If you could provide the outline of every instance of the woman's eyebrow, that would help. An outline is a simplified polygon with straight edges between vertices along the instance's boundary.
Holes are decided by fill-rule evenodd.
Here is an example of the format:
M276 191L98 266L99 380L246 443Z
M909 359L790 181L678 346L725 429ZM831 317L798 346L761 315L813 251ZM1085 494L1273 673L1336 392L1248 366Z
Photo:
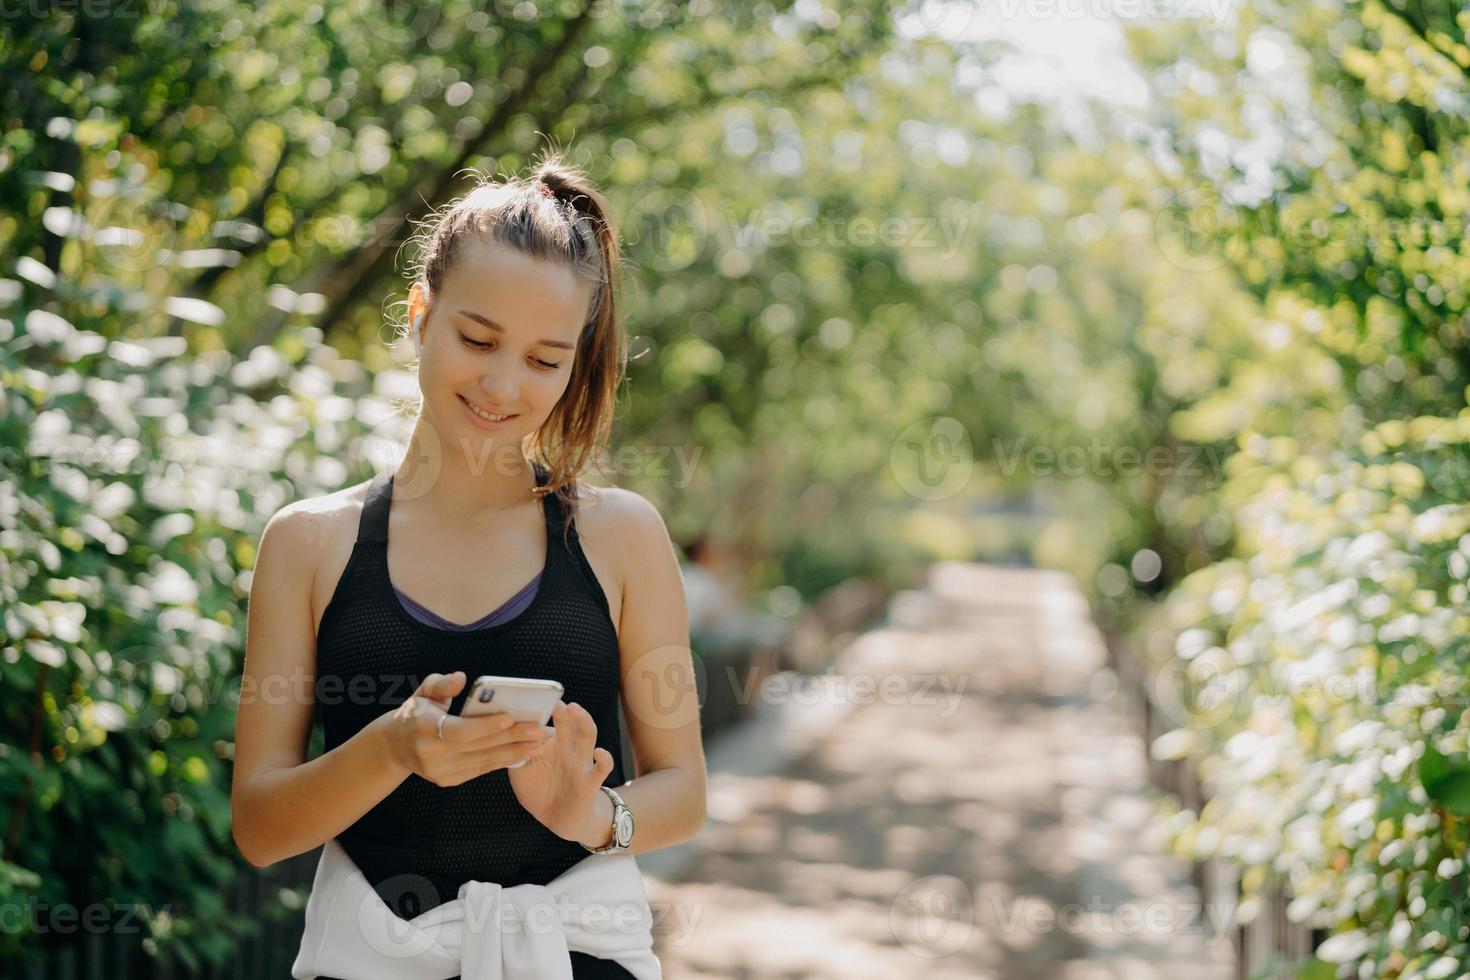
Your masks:
M505 333L505 328L499 324L473 311L461 309L458 313L486 327L501 333ZM573 344L551 339L543 339L536 342L542 345L571 350L575 349Z

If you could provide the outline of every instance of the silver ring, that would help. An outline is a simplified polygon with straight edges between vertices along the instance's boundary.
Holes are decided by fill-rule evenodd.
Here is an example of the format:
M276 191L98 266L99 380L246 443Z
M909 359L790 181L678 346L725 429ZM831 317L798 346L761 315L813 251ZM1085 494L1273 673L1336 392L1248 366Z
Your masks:
M446 713L441 715L440 719L438 720L436 728L438 737L440 740L444 740L443 729L443 725L449 716Z

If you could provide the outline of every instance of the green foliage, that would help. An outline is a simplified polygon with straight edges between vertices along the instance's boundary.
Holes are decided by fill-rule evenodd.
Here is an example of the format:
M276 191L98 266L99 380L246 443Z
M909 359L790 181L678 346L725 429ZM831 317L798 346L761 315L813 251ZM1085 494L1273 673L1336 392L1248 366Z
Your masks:
M1459 817L1470 816L1470 767L1464 753L1458 753L1455 759L1450 759L1433 747L1426 747L1419 761L1418 775L1428 797L1447 812Z
M1331 465L1289 452L1265 461L1242 456L1226 484L1254 486L1240 512L1242 557L1198 571L1181 583L1150 630L1178 639L1154 663L1160 678L1178 677L1179 683L1162 685L1179 728L1154 744L1155 755L1196 759L1210 802L1178 829L1178 847L1193 857L1227 856L1244 864L1244 919L1256 915L1267 885L1285 880L1294 898L1289 915L1318 927L1353 928L1388 951L1421 948L1433 957L1467 955L1458 918L1448 934L1430 898L1441 886L1462 876L1468 826L1454 818L1461 803L1470 691L1470 608L1465 580L1470 569L1470 522L1464 505L1433 492L1425 473L1466 449L1467 417L1417 420L1424 435L1382 449L1384 425L1364 436L1364 449Z
M1297 896L1291 914L1335 933L1299 974L1324 977L1357 962L1382 975L1446 976L1466 951L1467 652L1470 330L1465 243L1470 52L1462 16L1379 2L1244 6L1225 32L1178 22L1129 34L1156 96L1150 125L1096 106L1071 119L1019 101L1003 114L979 110L999 48L895 38L888 5L690 3L333 5L162 4L17 21L0 41L13 92L0 133L0 241L15 261L0 273L0 800L0 898L146 905L149 949L188 965L220 961L253 924L230 917L220 896L241 865L230 835L228 787L245 606L260 528L286 502L339 489L388 464L401 430L391 400L414 385L383 338L406 288L402 250L414 220L466 187L464 168L510 175L559 140L605 189L629 250L623 313L634 339L628 390L603 478L651 497L678 536L713 528L759 588L790 587L807 598L853 574L905 585L927 555L1007 554L1023 534L1033 559L1075 572L1102 610L1138 627L1179 710L1180 727L1153 750L1198 761L1213 803L1175 826L1180 850L1239 860L1250 895L1283 878ZM966 481L946 497L915 477L939 455ZM60 938L2 934L0 959L19 962ZM1055 464L1100 447L1078 472ZM1165 593L1154 619L1139 593Z
M144 908L145 948L188 967L219 961L258 924L227 913L223 896L243 865L231 837L229 804L235 695L254 552L266 519L288 502L337 490L389 464L403 431L390 401L414 384L385 344L384 313L406 290L401 259L411 220L465 188L465 167L509 175L532 161L550 134L607 189L630 249L625 314L638 338L619 443L636 448L631 467L612 455L606 479L647 493L677 528L719 528L750 560L756 585L817 589L848 574L900 576L916 559L896 536L853 544L850 529L906 496L883 482L895 433L939 394L926 371L955 354L958 326L938 352L914 344L914 321L948 314L958 299L925 288L936 275L955 278L968 257L873 234L812 245L749 228L770 215L800 216L808 208L878 226L895 215L925 215L953 169L934 159L909 174L899 131L915 88L946 93L954 59L942 45L909 48L910 79L877 70L893 28L884 3L847 4L841 17L792 5L705 3L686 4L426 4L355 9L317 3L93 6L15 22L0 41L12 93L0 129L0 239L9 258L0 276L0 752L0 898ZM0 934L0 960L25 966L75 935Z
M1230 554L1188 575L1138 630L1179 727L1152 746L1157 757L1188 758L1199 768L1209 800L1200 813L1181 812L1171 824L1180 853L1237 861L1248 896L1239 917L1260 915L1267 888L1284 883L1293 897L1287 916L1332 933L1299 976L1460 976L1470 958L1470 907L1465 900L1470 717L1470 533L1470 414L1464 409L1470 364L1464 246L1470 57L1464 12L1366 2L1245 6L1231 31L1210 35L1185 29L1134 38L1167 111L1168 159L1178 190L1172 218L1203 242L1189 257L1234 276L1246 315L1217 323L1237 336L1214 381L1170 423L1185 438L1235 443L1209 507L1227 515L1233 530Z
M0 370L7 465L0 486L0 593L3 603L0 685L7 706L0 755L0 799L7 847L0 901L28 896L52 906L102 904L139 911L148 949L219 960L254 925L226 912L220 896L242 865L231 835L229 794L234 708L243 647L243 617L256 541L266 518L295 495L325 492L368 471L362 422L389 411L361 380L338 384L322 364L289 362L265 348L239 363L223 351L189 359L182 339L115 340L14 300L3 324L26 326L0 347ZM39 937L6 931L6 955L35 954L68 937L49 930ZM330 408L351 421L312 430Z

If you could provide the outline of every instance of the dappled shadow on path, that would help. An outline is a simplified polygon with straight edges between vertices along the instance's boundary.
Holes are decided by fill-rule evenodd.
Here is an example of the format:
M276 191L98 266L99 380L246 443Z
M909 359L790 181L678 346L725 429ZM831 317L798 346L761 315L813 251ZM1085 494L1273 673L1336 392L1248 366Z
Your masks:
M1100 947L1114 963L1132 963L1134 977L1173 975L1147 969L1161 946L1182 938L1185 949L1206 940L1187 919L1188 893L1174 893L1179 874L1152 874L1151 854L1132 864L1116 848L1144 845L1137 832L1151 811L1136 778L1142 750L1116 716L1096 720L1098 743L1083 753L1068 732L1090 721L1089 676L1107 668L1073 655L1090 641L1085 608L1066 577L1041 571L948 564L936 568L927 590L898 596L883 627L865 635L843 665L844 688L857 705L812 751L776 776L723 779L697 857L673 882L649 881L658 952L669 976L776 977L992 977L1016 980L1125 976L1099 962ZM1098 902L1138 895L1141 884L1148 899L1171 902L1173 936L1140 935L1097 921ZM1076 807L1095 801L1134 821L1119 834L1078 831ZM1140 759L1103 761L1104 773L1085 771L1105 745L1127 745ZM1115 761L1120 787L1110 785Z

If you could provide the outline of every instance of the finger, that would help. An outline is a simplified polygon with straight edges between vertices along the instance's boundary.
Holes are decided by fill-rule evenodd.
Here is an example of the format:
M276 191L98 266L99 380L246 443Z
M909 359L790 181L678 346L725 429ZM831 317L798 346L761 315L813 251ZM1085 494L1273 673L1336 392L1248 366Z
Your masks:
M504 746L494 747L486 750L478 756L483 761L482 770L509 766L518 762L527 761L540 755L542 750L540 746L525 742Z
M613 769L614 761L610 752L603 748L599 747L594 750L594 766L593 771L597 776L599 783Z
M446 701L453 698L463 687L465 680L465 675L463 671L457 671L448 675L437 673L431 673L426 677L415 693L431 700Z
M465 751L456 753L446 767L452 778L460 782L475 778L495 770L505 768L514 763L530 757L530 750L522 744L492 746L473 751Z
M561 704L553 717L555 734L561 736L561 742L574 745L579 728L576 713L570 704Z
M468 736L457 744L463 749L483 749L491 746L526 742L536 744L544 744L548 739L542 727L534 722L521 722L505 729L497 728L481 734Z
M545 743L534 739L521 739L512 741L486 741L456 744L448 750L452 755L460 757L477 758L483 757L486 752L500 752L521 753L530 749L543 747Z
M584 748L595 742L597 727L590 715L580 704L574 702L570 707L574 725L573 729L576 743Z
M515 724L510 715L503 712L491 715L467 718L451 715L446 718L441 729L444 741L458 743L478 741L496 735L503 736Z
M538 723L533 721L518 722L511 728L507 730L503 737L512 740L528 740L543 741L548 737L544 727Z

